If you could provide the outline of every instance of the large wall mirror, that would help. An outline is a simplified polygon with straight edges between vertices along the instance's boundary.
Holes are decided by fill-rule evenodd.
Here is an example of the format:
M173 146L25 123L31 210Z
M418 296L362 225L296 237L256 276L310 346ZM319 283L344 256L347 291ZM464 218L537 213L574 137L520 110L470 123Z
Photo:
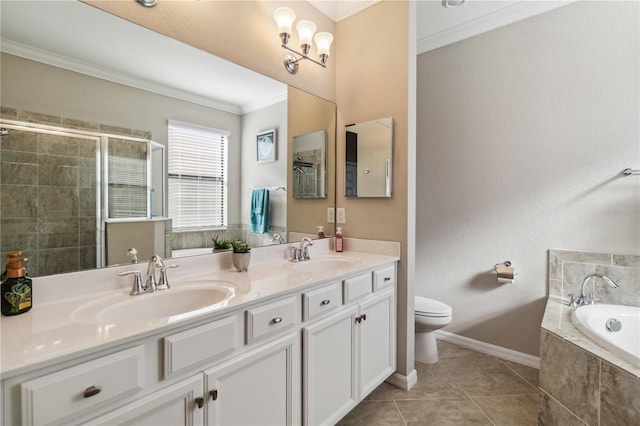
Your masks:
M389 117L369 121L351 124L346 126L345 178L344 187L346 197L391 197L392 187L392 161L393 119Z
M248 241L253 247L274 244L274 232L292 242L301 235L313 236L318 225L324 225L329 236L333 232L326 222L326 209L335 207L335 104L261 75L77 1L42 2L0 1L2 125L12 130L0 140L2 179L0 183L0 257L9 251L22 250L30 260L28 270L33 277L129 262L133 259L127 248L136 248L140 263L155 253L169 257L212 252L212 238ZM226 137L225 226L206 230L172 230L168 196L169 121L221 131ZM100 193L100 185L109 166L101 146L117 146L127 162L146 159L144 184L148 215L138 219L110 218L102 210L116 200ZM293 198L291 153L293 137L316 131L326 132L326 197L318 200L297 200ZM270 229L266 234L249 233L252 190L268 188L270 195ZM257 136L268 130L275 129L274 162L257 161ZM126 189L118 179L112 181L112 194L136 190L130 182ZM296 114L314 110L312 121ZM147 70L147 76L139 74L140 65Z

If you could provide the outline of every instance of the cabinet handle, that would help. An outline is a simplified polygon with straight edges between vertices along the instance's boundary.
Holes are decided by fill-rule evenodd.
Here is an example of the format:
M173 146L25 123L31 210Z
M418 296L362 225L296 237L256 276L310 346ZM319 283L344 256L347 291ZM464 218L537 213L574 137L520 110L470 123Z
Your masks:
M366 321L367 317L366 319L366 314L362 314L361 316L362 320Z
M330 300L328 299L324 299L326 300L322 300L321 305L324 306L328 305L330 304Z
M214 390L210 390L209 394L210 394L212 400L217 400L218 396L218 392L217 389L212 389Z
M276 317L271 321L275 324L279 324L278 323L282 322L282 317Z
M355 322L357 323L361 323L362 319L362 316L358 316L355 318Z
M102 391L102 387L93 385L87 388L86 388L83 394L84 398L89 398L98 394Z
M384 278L385 283L386 282L391 280L391 277L388 277L388 276Z
M196 399L195 397L195 402L198 408L202 408L204 404L204 398L202 397L197 397Z

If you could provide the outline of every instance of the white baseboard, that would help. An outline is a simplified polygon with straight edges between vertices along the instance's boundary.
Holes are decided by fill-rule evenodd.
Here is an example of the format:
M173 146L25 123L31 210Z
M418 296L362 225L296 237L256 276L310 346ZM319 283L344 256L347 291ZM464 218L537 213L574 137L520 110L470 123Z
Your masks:
M387 382L401 389L405 390L409 390L416 384L418 379L417 372L414 368L407 377L396 372L386 379L386 383Z
M534 356L480 341L441 330L436 330L436 335L437 339L449 342L460 346L469 349L482 353L520 364L538 369L540 368L540 358Z

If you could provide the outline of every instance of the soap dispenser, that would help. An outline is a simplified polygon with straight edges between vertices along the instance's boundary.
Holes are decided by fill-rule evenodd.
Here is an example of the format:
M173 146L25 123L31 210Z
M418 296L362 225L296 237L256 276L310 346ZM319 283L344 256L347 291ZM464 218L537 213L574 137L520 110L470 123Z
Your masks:
M22 257L22 252L20 251L13 251L15 252L10 252L5 255L10 259L13 258ZM9 264L7 263L4 270L0 276L0 282L4 281L7 277L7 270L9 266Z
M23 263L28 260L23 257L12 257L8 255L6 275L6 279L2 281L0 287L2 299L1 302L1 314L7 316L22 314L30 310L32 306L32 280L27 275Z
M325 238L324 227L322 226L317 226L318 230L317 237L318 239L322 239Z
M342 230L341 226L336 228L335 245L335 251L338 252L343 252L343 239Z

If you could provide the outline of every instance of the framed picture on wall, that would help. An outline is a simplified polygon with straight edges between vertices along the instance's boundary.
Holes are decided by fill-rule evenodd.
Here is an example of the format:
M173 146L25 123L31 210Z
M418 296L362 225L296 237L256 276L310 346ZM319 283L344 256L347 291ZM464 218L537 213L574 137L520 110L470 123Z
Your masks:
M257 134L256 140L257 146L257 162L260 163L272 162L277 160L276 155L276 129L271 129L269 130L263 131Z

